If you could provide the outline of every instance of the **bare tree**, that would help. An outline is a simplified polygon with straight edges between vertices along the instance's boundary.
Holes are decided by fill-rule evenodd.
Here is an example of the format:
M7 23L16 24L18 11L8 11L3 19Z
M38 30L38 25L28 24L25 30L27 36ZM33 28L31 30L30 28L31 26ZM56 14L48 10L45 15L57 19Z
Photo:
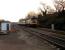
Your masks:
M46 16L48 12L51 8L51 7L43 3L39 3L41 4L43 8L39 8L39 9L42 13L45 17Z
M61 11L65 9L65 1L63 0L54 0L55 2L55 6L57 11Z

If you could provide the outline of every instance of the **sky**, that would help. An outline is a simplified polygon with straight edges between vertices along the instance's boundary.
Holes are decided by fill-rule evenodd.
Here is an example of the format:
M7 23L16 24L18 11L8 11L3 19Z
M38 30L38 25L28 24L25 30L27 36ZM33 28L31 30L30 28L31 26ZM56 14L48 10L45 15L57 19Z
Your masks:
M33 11L38 12L38 8L40 7L40 2L42 2L50 6L54 9L53 2L53 0L0 0L0 19L9 20L7 21L16 22L20 19L23 18L25 18L28 13L28 12Z

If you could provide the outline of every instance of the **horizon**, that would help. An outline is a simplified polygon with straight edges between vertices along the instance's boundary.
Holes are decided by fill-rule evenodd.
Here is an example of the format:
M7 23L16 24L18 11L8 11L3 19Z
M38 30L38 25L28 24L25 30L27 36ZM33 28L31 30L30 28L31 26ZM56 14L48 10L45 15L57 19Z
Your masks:
M7 21L16 22L20 20L18 19L25 18L30 11L33 11L37 13L38 11L39 13L38 9L40 6L40 2L46 3L44 4L51 6L54 10L54 7L53 0L0 0L0 19L9 20ZM49 3L50 1L50 5Z

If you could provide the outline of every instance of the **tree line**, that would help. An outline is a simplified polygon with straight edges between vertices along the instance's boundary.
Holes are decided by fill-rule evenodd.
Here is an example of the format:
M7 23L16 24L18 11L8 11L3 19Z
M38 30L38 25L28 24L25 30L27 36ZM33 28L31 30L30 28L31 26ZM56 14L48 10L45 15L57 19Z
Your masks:
M63 0L55 0L55 2L56 6L55 4L56 11L55 12L51 14L47 14L48 10L47 12L48 8L46 5L46 10L44 6L44 12L42 9L40 9L42 13L42 15L40 14L39 13L38 18L39 26L42 27L46 27L44 28L48 27L46 28L51 28L51 24L54 24L55 28L55 29L64 30L65 30L65 8L64 4L65 6L65 1ZM42 2L43 7L44 5Z
M41 13L36 15L35 14L34 12L30 13L34 15L31 16L29 13L28 16L27 15L26 19L32 18L32 17L38 21L38 26L47 28L51 28L51 24L54 24L55 29L61 30L65 30L65 1L63 0L54 0L55 5L54 3L55 10L51 9L51 7L46 5L43 3L41 3L41 4L43 8L39 8L39 11L40 9ZM52 13L49 13L49 11L52 12ZM53 11L54 11L55 12L53 12Z

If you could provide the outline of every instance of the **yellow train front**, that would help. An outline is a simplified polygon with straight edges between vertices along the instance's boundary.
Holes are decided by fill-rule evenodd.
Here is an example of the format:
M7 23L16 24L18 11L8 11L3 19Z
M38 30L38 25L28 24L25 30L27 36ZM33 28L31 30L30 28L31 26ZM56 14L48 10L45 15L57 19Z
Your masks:
M21 19L18 24L22 26L34 27L37 27L38 23L37 18L28 18L24 19Z
M37 19L35 18L31 18L27 20L26 21L26 25L30 27L37 27Z

